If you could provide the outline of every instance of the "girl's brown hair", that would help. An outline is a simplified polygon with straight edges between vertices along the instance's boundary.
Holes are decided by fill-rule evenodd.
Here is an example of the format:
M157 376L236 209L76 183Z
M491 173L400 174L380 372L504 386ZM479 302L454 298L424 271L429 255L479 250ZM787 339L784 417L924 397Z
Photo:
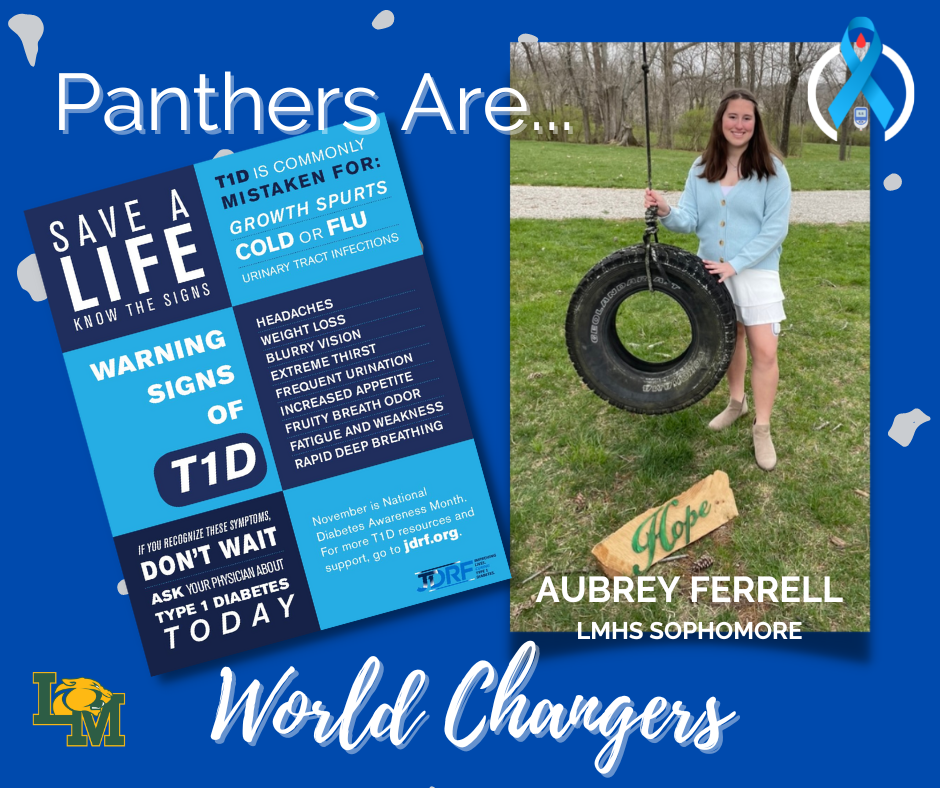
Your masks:
M716 113L706 148L701 158L704 169L700 176L711 182L718 182L725 176L727 169L727 141L723 133L723 117L730 101L738 99L747 100L753 104L755 122L753 135L739 161L738 174L741 179L747 179L753 172L760 179L777 174L771 156L782 157L769 141L762 121L756 98L750 91L742 88L734 88L723 96Z

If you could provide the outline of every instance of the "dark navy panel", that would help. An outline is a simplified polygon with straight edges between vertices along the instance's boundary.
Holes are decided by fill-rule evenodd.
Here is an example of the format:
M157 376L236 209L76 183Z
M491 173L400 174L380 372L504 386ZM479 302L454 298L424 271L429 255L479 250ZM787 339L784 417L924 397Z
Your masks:
M251 488L257 485L265 478L267 467L263 448L257 439L245 432L171 452L162 456L154 466L154 476L159 494L168 505L180 507Z
M472 436L423 257L417 257L235 307L236 317L283 489L290 488L466 440Z
M320 630L283 493L277 493L114 538L150 673L155 675Z
M193 167L191 166L26 211L26 218L63 353L228 307L230 301ZM153 256L155 264L132 266L134 252L145 263ZM110 289L106 275L108 259L114 276ZM176 247L179 262L175 265L170 252ZM74 278L70 284L67 272L69 261Z

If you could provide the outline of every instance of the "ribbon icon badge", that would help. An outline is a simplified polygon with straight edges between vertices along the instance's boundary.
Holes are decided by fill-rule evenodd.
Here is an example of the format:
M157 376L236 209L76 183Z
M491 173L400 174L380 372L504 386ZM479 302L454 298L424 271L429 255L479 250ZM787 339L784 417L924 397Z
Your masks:
M841 124L859 94L864 94L873 112L883 127L887 128L894 108L875 81L871 77L871 73L882 52L883 47L879 36L870 19L863 17L858 17L851 20L843 35L840 50L847 66L851 72L851 77L839 92L829 108L829 113L837 127ZM871 31L872 37L869 50L862 61L856 55L849 37L849 30L859 28Z

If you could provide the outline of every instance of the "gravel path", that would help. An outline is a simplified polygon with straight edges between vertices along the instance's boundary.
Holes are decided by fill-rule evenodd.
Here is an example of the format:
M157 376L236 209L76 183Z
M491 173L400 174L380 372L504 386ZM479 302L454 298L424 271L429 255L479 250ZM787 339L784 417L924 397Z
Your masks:
M615 219L643 219L643 189L629 189L566 187L510 185L510 218L547 219L590 218ZM790 221L794 223L839 224L870 221L869 191L793 191ZM680 192L665 192L668 201L674 205L680 197Z

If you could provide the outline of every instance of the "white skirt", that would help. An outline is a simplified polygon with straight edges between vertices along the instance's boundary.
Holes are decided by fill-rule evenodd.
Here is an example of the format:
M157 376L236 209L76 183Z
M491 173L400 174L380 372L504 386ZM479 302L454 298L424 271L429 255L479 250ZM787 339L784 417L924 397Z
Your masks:
M731 295L735 308L738 322L748 326L778 323L786 319L783 307L784 295L780 286L779 272L770 270L746 269L727 279L724 283Z

